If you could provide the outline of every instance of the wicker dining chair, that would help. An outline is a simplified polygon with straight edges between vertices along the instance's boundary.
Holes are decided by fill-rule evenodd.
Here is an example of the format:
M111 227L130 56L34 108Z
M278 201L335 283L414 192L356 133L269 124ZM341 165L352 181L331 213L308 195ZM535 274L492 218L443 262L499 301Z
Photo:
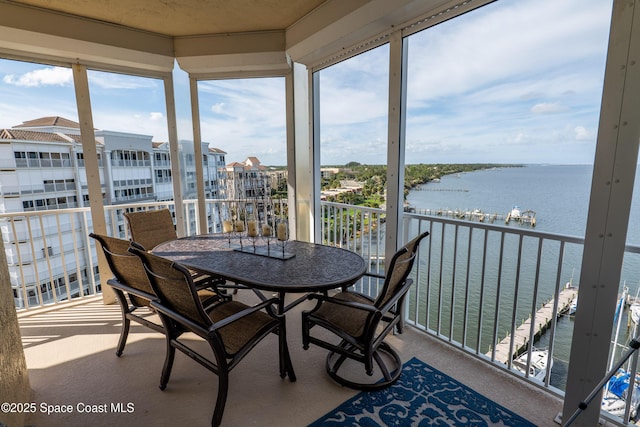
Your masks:
M218 394L212 419L211 426L218 426L222 419L229 387L229 373L258 343L271 333L279 335L279 351L282 377L288 374L291 380L295 379L286 340L285 316L274 313L274 308L280 301L276 298L271 298L252 306L233 300L226 300L207 308L202 305L188 270L180 264L132 247L129 251L137 255L142 260L151 285L159 299L151 301L151 305L159 314L166 331L166 356L160 383L161 391L166 388L172 369L176 348L218 376ZM186 332L191 332L208 342L214 357L209 359L194 348L192 335L188 334L184 341L181 337Z
M153 314L150 308L150 301L157 298L150 284L140 258L127 251L131 245L131 241L98 234L92 232L89 236L95 239L101 246L113 277L107 280L106 284L112 287L121 309L122 319L122 327L116 353L119 358L122 354L129 334L131 320L158 332L165 333L164 327L160 324L148 319ZM204 305L208 306L221 300L221 296L210 290L204 289L197 292L198 296ZM108 275L101 275L102 279Z
M151 250L156 246L161 243L178 238L170 209L166 209L148 210L129 212L125 212L124 216L127 220L131 240L143 247L147 251Z
M127 220L131 240L148 252L161 243L178 238L172 216L171 212L166 209L149 210L130 212L125 212L124 215ZM204 274L200 272L191 271L192 277L198 289L210 288L220 292L220 288L225 285L225 281L221 278Z
M318 301L312 309L302 313L303 347L306 351L311 343L331 351L327 357L326 368L329 374L336 382L351 388L368 391L381 389L390 386L400 377L402 362L398 354L384 339L395 327L400 334L404 299L413 281L408 277L413 267L420 241L430 234L424 231L394 254L385 276L368 273L365 275L384 280L383 287L375 299L365 295L346 289L332 296L324 294L313 294L308 297ZM341 370L347 359L363 364L366 377L359 374L357 369L345 368ZM312 330L316 325L333 333L327 338L326 334L312 335ZM383 376L381 380L369 379L374 371L374 360Z

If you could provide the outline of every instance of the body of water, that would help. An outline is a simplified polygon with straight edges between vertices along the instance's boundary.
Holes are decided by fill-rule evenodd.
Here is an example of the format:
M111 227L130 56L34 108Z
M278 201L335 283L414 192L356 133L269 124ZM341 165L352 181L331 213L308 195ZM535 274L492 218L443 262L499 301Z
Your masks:
M586 224L592 170L592 166L534 165L536 166L500 168L443 176L440 182L426 184L419 190L411 191L406 200L415 208L437 209L470 210L479 209L486 213L497 213L505 216L515 204L523 210L531 209L537 213L537 230L563 234L583 236Z
M523 167L505 167L444 176L439 182L432 182L410 192L407 197L407 202L416 209L473 211L477 209L487 214L496 213L505 217L515 204L523 210L532 210L536 212L536 230L559 234L582 237L585 233L593 166L588 165L531 165ZM551 379L552 385L564 390L574 320L565 316L559 320L554 347L554 366ZM627 241L631 244L640 244L640 202L636 196L633 203ZM640 279L639 265L627 266L626 260L622 273L621 287L626 286L633 297L637 291ZM575 272L574 284L578 285L581 258L569 259ZM545 335L535 346L542 347L549 346L549 337ZM626 344L629 338L624 330L621 334L621 343ZM640 184L636 178L636 193L640 192Z

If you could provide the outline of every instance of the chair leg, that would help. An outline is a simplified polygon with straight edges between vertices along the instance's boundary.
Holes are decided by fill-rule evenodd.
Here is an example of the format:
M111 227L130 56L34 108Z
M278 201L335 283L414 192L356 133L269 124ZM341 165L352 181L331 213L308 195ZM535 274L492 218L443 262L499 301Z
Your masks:
M330 352L327 357L326 366L327 371L332 377L337 376L338 371L347 358L347 356L342 353ZM345 341L342 341L339 346L347 352L351 352L356 351L355 347ZM330 362L334 355L339 355L336 361ZM371 375L371 373L368 374Z
M212 417L211 426L214 427L218 427L221 423L225 407L228 394L229 382L229 366L223 350L218 344L210 341L209 343L214 355L216 361L218 381L218 392L214 412Z
M375 351L373 354L373 358L376 362L379 367L382 374L386 381L388 381L392 379L392 377L386 365L382 359L379 351Z
M308 315L305 311L302 314L302 342L303 350L308 350L309 348L309 341L310 328L308 320Z
M165 390L171 374L173 362L175 357L175 348L171 343L170 337L167 337L167 347L166 351L165 360L161 376L160 384L159 388L162 390Z
M122 355L127 340L130 327L130 320L123 312L123 322L120 336L118 344L116 351L116 356L119 357Z
M121 290L114 288L114 292L119 303L121 308L122 322L122 327L119 340L118 345L116 349L116 356L119 357L122 355L127 340L130 327L130 320L127 315L132 312L128 304L125 296Z
M364 369L364 363L362 359L358 360L333 351L327 355L326 368L328 373L332 379L343 386L358 390L367 391L373 391L383 389L390 386L398 380L401 374L402 363L400 358L396 351L387 344L383 342L373 353L373 358L378 366L383 378L375 382L363 382L359 379L348 379L349 371L348 366L343 369L341 374L339 371L343 365L347 358L362 364ZM391 361L388 367L381 355L383 354ZM367 375L372 375L368 371Z
M221 423L221 422L225 407L228 393L228 373L225 368L225 370L218 373L218 394L215 407L211 425L214 427L218 427Z
M175 349L173 342L180 334L180 332L176 330L171 319L166 318L164 315L159 315L166 331L165 335L166 351L164 364L163 366L159 389L165 390L171 374L172 367L175 357Z

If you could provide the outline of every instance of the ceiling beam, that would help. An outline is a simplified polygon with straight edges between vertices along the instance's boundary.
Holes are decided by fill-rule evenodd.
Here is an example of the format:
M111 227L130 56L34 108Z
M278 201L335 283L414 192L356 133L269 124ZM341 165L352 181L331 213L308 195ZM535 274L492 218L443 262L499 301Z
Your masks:
M173 38L94 20L12 3L0 1L0 39L2 43L0 51L10 56L19 51L22 57L45 58L55 58L61 62L70 63L96 64L161 72L169 72L174 68Z
M192 75L205 75L215 73L263 71L268 70L278 74L288 72L290 68L285 51L285 31L264 31L259 32L179 37L175 39L175 54L180 67Z

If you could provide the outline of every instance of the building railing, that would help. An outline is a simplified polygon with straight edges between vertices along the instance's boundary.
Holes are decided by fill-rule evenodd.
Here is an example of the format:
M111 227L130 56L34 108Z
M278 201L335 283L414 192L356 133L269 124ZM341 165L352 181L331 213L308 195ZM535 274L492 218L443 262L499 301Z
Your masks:
M77 208L0 214L0 224L16 308L25 309L95 294L101 290L96 277L98 272L94 248L90 247L86 230L92 229L90 216L88 208Z
M0 213L0 224L9 270L15 305L19 311L93 295L101 291L95 244L88 236L93 229L89 208L37 210L11 213ZM138 202L105 206L105 216L108 234L122 238L130 238L123 215L125 211L167 208L174 210L174 201L154 202ZM222 215L235 200L216 200L206 200L207 232L221 232ZM197 234L199 227L196 200L184 200L185 235ZM276 212L285 212L286 199L274 201Z
M406 304L406 322L462 351L559 395L563 394L563 382L554 378L554 372L567 370L572 321L568 313L562 314L571 301L562 299L565 292L577 286L584 242L582 238L540 232L525 226L503 225L405 212L403 216L403 243L423 231L431 233L421 246L413 275L414 283ZM93 230L89 208L0 214L0 222L17 309L22 310L97 294L100 290L95 244L87 235ZM382 273L385 265L385 211L378 209L323 202L319 224L321 243L342 247L360 254L369 262L368 271ZM105 206L108 235L129 238L123 214L127 210L174 208L172 201ZM533 359L524 358L524 369L519 370L514 358L535 348L548 350L547 363L555 362L551 374L536 378ZM208 232L220 232L221 213L232 200L206 200ZM640 246L627 246L622 277L631 279L640 277ZM198 229L197 200L184 200L185 231L187 235L196 234ZM372 283L362 281L358 285L362 291L372 294L377 291ZM279 212L286 212L286 206L279 206ZM618 342L625 344L625 337Z

